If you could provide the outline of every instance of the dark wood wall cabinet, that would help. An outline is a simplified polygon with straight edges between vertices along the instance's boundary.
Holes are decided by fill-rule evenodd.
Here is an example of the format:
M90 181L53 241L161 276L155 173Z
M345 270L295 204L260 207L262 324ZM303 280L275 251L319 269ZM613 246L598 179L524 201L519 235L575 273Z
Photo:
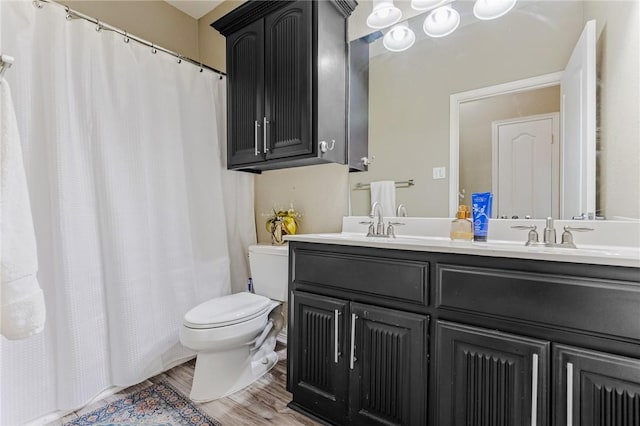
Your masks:
M290 241L288 369L287 386L294 396L289 406L323 422L336 425L531 426L603 425L640 426L640 270L634 268L394 250Z
M227 168L258 172L265 170L333 162L346 164L348 160L347 127L349 83L348 67L347 18L355 8L356 2L351 0L301 1L248 1L211 25L226 37L228 138L227 143Z

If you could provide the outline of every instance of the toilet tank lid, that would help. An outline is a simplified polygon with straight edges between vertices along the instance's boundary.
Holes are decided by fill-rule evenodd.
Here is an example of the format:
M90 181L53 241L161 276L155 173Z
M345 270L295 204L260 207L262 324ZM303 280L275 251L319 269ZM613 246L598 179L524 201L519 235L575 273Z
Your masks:
M288 256L288 245L282 245L278 246L276 245L260 244L255 245L249 245L249 253L255 253L270 254L275 255Z
M202 303L186 313L184 317L184 324L189 327L196 328L201 328L204 326L211 326L236 323L253 316L264 311L271 303L269 298L256 294L244 292L234 294L215 298Z

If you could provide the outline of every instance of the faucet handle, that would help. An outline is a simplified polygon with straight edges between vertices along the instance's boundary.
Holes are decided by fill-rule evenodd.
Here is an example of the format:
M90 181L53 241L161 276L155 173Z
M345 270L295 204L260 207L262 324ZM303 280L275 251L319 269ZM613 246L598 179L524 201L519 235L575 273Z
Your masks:
M369 237L374 236L375 234L374 223L373 219L372 221L360 221L359 224L368 225L368 231L366 236Z
M539 244L539 237L537 231L537 226L535 225L514 225L516 226L511 226L512 229L529 230L527 242L524 244L527 246L532 245Z
M566 225L568 226L564 226L564 231L562 235L561 242L561 246L572 248L576 248L571 231L579 232L583 232L594 231L594 228L584 227L573 227Z
M405 223L399 222L393 222L389 221L386 234L389 237L395 238L396 236L394 230L394 226L401 226L405 225Z

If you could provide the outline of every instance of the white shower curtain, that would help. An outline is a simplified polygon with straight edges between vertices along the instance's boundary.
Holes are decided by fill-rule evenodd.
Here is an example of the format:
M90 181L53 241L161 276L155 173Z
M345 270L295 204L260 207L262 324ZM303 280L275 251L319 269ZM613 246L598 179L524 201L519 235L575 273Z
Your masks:
M64 9L51 4L36 10L29 1L1 1L1 51L16 57L16 63L6 76L12 88L22 142L40 261L39 278L48 308L45 332L23 341L10 342L0 337L0 425L21 423L54 411L78 408L111 385L125 386L139 382L189 354L178 343L178 332L184 312L204 300L230 292L232 276L234 289L239 291L247 280L246 246L256 240L253 218L253 178L221 168L219 141L224 140L223 116L225 83L210 73L161 53L152 54L149 49L107 31L96 31L94 25L81 20L66 21Z

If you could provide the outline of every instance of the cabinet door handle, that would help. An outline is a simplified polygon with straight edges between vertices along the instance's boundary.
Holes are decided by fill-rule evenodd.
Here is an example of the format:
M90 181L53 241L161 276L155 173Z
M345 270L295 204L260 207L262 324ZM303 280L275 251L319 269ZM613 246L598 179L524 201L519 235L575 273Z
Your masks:
M269 122L266 117L263 117L263 150L265 154L269 152L268 143L268 131L267 127L269 123Z
M255 120L254 123L254 150L255 148L254 155L259 157L260 153L258 145L258 129L260 126L258 120Z
M531 405L531 426L536 426L537 422L537 405L538 383L538 354L532 354L532 385L531 392L532 390Z
M356 321L358 318L357 314L352 313L351 316L351 324L350 357L350 369L353 370L354 368L354 364L357 360L355 356L355 343Z
M567 426L572 426L573 422L573 364L568 362L566 366L566 377L567 383L566 387L567 401L566 405L567 415L567 423L566 421Z
M338 309L334 309L334 314L334 363L338 364L338 358L340 354L339 349L339 315L341 315L341 313Z

